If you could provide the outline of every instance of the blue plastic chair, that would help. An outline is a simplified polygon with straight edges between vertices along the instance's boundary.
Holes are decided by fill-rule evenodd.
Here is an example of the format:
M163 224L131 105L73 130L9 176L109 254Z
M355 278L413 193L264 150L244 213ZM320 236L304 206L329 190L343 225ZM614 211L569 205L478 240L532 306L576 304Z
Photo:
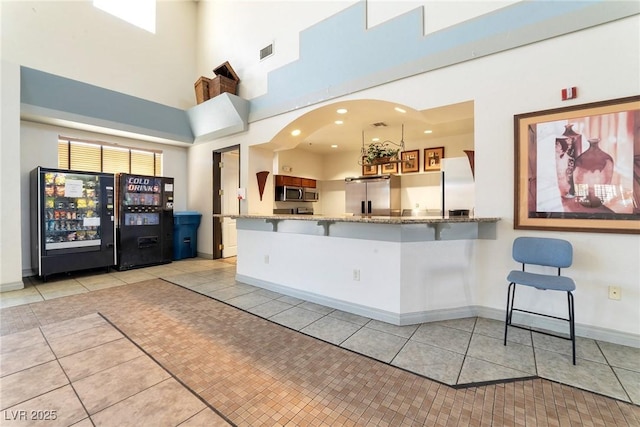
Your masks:
M574 282L571 278L561 275L561 269L571 266L573 255L572 245L568 241L552 238L517 237L513 242L512 255L514 260L522 264L522 270L515 270L510 272L507 279L510 283L508 289L504 341L504 345L507 346L507 335L509 326L530 330L529 328L512 324L512 315L514 310L530 314L562 320L569 322L570 328L569 338L563 336L541 331L536 332L572 341L573 364L576 365L574 301L573 292L576 287ZM568 318L558 317L546 314L514 308L514 304L516 285L533 287L537 289L566 292L568 304ZM553 267L557 268L557 275L533 273L525 271L525 265L533 265Z

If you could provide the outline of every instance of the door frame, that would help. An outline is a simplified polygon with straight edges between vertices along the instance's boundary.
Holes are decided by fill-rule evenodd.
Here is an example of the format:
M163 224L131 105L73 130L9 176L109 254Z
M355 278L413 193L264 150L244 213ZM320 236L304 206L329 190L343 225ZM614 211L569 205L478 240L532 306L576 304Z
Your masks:
M222 188L220 165L222 160L222 154L231 151L238 151L239 156L238 157L240 160L241 152L240 144L212 151L212 155L213 159L212 168L212 214L222 214L222 197L219 192ZM222 259L222 251L221 247L223 239L222 236L223 230L222 223L224 218L218 217L212 217L213 225L212 229L213 235L213 259ZM239 181L241 176L241 166L239 163L238 167Z

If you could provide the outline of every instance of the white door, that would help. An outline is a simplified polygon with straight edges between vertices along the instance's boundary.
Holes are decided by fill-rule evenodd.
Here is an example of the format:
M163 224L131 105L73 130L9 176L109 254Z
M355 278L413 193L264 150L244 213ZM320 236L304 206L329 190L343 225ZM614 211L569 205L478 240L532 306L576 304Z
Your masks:
M239 203L237 197L237 190L239 187L239 151L222 152L222 159L223 167L221 170L221 187L223 191L221 211L223 215L239 214ZM222 245L223 243L222 257L227 258L232 257L237 255L237 241L236 220L224 217L222 225Z

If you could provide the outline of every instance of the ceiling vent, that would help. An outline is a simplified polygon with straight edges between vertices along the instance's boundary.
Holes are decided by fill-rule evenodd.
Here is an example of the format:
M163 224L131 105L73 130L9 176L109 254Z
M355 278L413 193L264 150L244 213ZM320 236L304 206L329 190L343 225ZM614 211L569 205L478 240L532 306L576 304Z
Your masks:
M262 60L273 55L273 43L272 43L267 46L261 49L260 52L260 60Z
M376 127L387 127L388 125L384 122L379 122L371 124L371 126Z

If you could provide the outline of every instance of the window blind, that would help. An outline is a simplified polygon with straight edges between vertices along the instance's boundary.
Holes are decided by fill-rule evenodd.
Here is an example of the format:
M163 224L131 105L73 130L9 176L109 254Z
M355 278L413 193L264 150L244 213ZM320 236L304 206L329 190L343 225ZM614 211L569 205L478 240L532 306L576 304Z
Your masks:
M162 176L162 152L157 150L147 150L91 141L82 141L70 138L59 137L58 146L58 167L62 169L114 173L128 173L155 176Z
M103 146L103 150L102 154L103 158L103 167L101 171L111 173L118 173L122 172L127 173L130 171L130 150L122 148L116 147Z

